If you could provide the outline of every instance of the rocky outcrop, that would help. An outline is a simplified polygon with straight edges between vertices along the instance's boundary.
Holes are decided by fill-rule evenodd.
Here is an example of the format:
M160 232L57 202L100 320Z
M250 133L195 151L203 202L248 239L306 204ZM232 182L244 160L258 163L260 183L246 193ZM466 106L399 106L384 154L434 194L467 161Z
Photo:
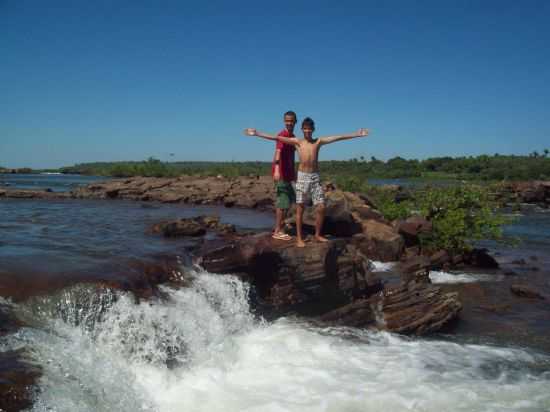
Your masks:
M198 253L197 262L210 272L236 274L252 284L260 305L273 311L291 311L304 314L326 323L351 326L362 326L410 334L425 334L439 329L445 324L456 318L461 306L456 294L445 294L437 287L413 277L404 276L397 285L384 284L373 272L370 262L357 246L343 239L332 240L327 243L308 243L305 248L295 248L292 242L275 241L267 233L243 238L222 245L206 246Z
M89 198L132 199L130 200L157 201L167 203L208 204L217 204L229 207L239 207L265 209L272 208L274 198L273 181L269 176L245 177L234 179L219 177L182 176L177 178L150 178L140 177L125 179L110 180L105 182L97 183L75 189L72 193L73 197L82 199Z
M508 202L515 202L531 204L536 204L542 207L550 207L550 181L525 181L523 182L509 182L501 184L497 189L496 196Z
M72 198L72 194L68 192L54 192L49 189L36 190L28 189L14 189L8 188L6 189L0 189L0 198L4 197L8 198L23 199L67 199Z
M404 282L396 286L385 287L383 291L367 299L358 299L342 307L325 314L319 318L323 322L334 323L357 327L375 327L380 330L384 330L397 333L418 335L422 335L437 331L457 318L462 308L457 292L443 293L440 288L425 283L415 282Z

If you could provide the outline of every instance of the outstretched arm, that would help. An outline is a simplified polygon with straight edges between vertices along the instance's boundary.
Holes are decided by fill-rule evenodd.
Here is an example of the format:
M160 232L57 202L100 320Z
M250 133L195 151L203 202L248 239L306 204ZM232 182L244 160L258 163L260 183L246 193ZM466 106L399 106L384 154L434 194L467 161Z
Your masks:
M257 129L252 128L248 128L244 130L244 134L250 136L255 136L263 138L268 140L279 141L280 141L286 144L289 144L297 146L298 144L298 139L294 138L289 138L281 136L277 136L264 133L256 130Z
M366 129L362 128L363 129L360 129L356 132L350 134L322 137L319 139L321 145L332 143L337 141L346 140L358 137L364 137L368 136L370 130Z

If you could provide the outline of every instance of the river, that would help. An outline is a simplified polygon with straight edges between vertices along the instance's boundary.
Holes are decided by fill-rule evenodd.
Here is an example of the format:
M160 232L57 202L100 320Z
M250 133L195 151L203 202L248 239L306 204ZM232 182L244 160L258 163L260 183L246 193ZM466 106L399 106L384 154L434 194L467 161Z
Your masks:
M128 293L109 291L79 282L53 293L16 300L0 298L27 326L0 338L0 351L25 349L25 359L43 369L34 392L34 411L444 411L550 411L550 348L547 337L550 303L527 305L526 314L516 310L497 315L467 307L475 317L451 332L426 338L409 338L392 334L344 327L318 328L298 318L287 317L267 322L249 308L248 286L235 277L214 275L197 268L185 267L193 280L187 289L163 288L167 299L136 302ZM244 210L117 201L45 200L0 199L0 276L10 276L22 284L32 284L34 279L109 277L134 270L134 261L152 259L162 255L178 255L185 265L185 241L169 240L147 234L148 227L159 220L213 213L242 229L270 229L272 215ZM514 278L531 279L543 290L550 287L547 267L550 242L550 214L534 209L506 228L507 233L520 237L524 242L513 248L489 245L506 268L514 269ZM476 285L492 291L512 276L487 273L437 273L431 273L432 280L448 287ZM515 339L503 330L495 334L485 330L488 317L504 330L510 323L521 322L529 333L543 335L543 340ZM389 266L377 263L380 271ZM65 187L85 182L76 180Z

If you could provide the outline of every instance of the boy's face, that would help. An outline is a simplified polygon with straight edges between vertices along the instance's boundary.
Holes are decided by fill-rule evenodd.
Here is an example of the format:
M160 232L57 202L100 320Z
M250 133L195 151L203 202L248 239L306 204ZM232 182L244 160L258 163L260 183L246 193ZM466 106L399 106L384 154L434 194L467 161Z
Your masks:
M304 137L305 138L309 140L312 139L314 128L308 125L306 125L302 127L302 129Z
M286 130L292 133L294 129L296 122L296 120L294 116L290 115L285 115L284 118L284 122Z

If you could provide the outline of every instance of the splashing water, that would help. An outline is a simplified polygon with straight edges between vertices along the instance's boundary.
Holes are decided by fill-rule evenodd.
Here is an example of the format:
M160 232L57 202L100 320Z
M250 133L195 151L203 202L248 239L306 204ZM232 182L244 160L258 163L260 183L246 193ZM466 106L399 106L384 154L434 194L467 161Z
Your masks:
M55 296L37 299L14 308L31 325L8 337L8 345L12 348L26 346L31 361L44 369L33 409L41 411L384 411L550 411L550 360L547 356L523 350L480 345L467 345L444 341L404 338L389 334L340 327L320 328L288 318L269 324L254 318L248 305L248 287L235 277L196 272L191 287L183 289L163 288L166 298L136 304L132 295L80 286L66 290Z

